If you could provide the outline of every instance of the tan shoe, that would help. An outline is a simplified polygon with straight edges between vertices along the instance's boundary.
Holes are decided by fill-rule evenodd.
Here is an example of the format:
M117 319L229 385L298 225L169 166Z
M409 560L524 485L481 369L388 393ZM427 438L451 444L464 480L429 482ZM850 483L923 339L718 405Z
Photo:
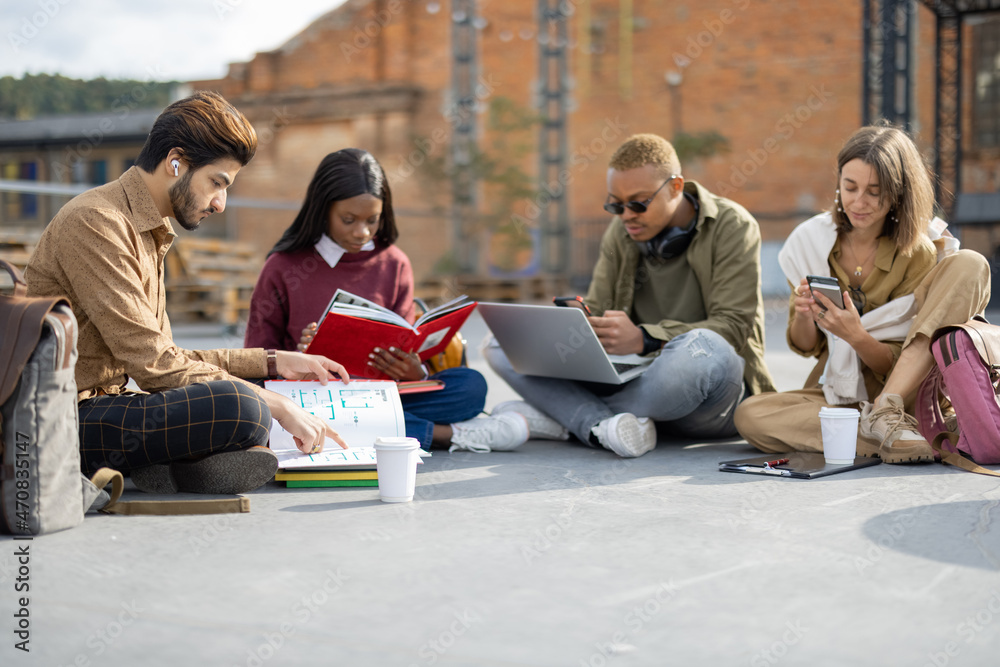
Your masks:
M934 451L919 432L916 419L905 412L902 398L894 394L885 394L874 403L862 402L859 429L858 455L870 457L877 456L887 463L934 462Z

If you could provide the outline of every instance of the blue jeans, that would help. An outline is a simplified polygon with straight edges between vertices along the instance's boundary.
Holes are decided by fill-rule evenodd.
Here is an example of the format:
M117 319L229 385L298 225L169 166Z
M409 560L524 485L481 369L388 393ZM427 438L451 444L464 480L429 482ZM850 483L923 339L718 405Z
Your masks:
M445 386L442 390L401 396L407 436L419 440L423 449L430 450L434 424L450 424L474 418L481 413L485 405L487 383L482 374L475 370L465 367L457 367L444 370L429 377L444 381Z
M604 419L623 412L665 423L671 434L703 438L718 438L736 435L732 413L745 394L743 379L744 361L720 335L707 329L696 329L669 340L647 371L622 386L524 375L514 371L502 349L492 339L482 351L490 367L528 402L560 423L584 443L590 444L591 429Z

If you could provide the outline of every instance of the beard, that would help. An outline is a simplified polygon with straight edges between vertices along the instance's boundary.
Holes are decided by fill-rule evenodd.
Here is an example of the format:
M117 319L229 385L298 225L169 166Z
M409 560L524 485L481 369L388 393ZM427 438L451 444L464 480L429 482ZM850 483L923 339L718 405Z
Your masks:
M200 212L196 204L195 199L190 187L191 179L194 170L189 170L169 190L169 197L176 221L186 230L193 231L200 225L201 220L196 218ZM214 214L214 209L209 212Z

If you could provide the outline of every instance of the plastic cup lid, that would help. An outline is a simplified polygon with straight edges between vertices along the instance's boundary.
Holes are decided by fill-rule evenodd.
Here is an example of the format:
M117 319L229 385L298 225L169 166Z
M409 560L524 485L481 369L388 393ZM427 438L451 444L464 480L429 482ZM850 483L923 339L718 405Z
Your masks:
M420 447L419 441L415 438L401 437L380 437L375 440L374 445L376 449L391 450L406 450L415 449Z
M860 413L857 409L851 408L838 408L822 407L819 412L820 417L847 418L859 417Z

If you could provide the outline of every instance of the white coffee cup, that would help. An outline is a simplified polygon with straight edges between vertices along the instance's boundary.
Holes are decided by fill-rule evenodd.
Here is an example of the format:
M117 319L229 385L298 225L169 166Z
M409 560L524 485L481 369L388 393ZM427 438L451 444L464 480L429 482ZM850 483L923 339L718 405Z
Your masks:
M420 445L418 439L403 437L378 437L374 444L376 455L379 495L383 502L407 502L413 499L415 488L416 467L418 462Z
M821 426L824 457L827 464L853 464L856 455L858 427L860 414L858 409L822 407L819 412Z

